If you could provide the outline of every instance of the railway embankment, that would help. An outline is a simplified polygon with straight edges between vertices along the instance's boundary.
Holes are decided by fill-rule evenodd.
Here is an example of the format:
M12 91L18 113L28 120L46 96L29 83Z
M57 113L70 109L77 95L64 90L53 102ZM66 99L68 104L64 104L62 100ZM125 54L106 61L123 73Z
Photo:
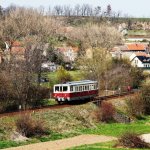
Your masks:
M14 147L15 146L24 145L32 143L36 143L50 141L67 138L72 137L79 135L86 134L105 135L109 136L118 137L123 133L129 131L134 131L139 134L150 133L150 130L148 122L150 122L150 118L148 117L141 121L136 121L125 123L117 123L114 119L114 121L108 123L100 121L101 116L100 109L97 105L91 102L85 104L57 109L46 109L38 111L31 111L27 113L18 115L10 116L4 116L0 117L0 148ZM35 124L36 124L38 128L40 125L46 125L47 133L48 134L42 135L37 135L27 136L26 140L27 141L19 142L18 143L17 139L11 139L11 138L14 133L15 132L19 132L16 122L19 118L26 118L29 120L24 123L22 121L22 125L24 125L28 126L28 129L35 129ZM116 98L112 100L109 99L107 102L112 103L114 107L118 110L118 108L124 108L127 97L119 97L121 98ZM129 98L134 95L130 95ZM29 126L27 122L30 122ZM25 136L26 138L25 134L22 136ZM124 110L122 111L125 113ZM119 112L121 111L120 109ZM42 124L41 123L42 120Z

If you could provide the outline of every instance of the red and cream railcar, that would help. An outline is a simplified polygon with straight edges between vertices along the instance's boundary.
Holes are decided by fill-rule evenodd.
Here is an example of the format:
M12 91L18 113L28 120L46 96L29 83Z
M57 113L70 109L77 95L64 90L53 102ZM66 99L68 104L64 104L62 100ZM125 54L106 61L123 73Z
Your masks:
M81 81L66 82L65 84L60 84L54 85L53 93L53 97L59 102L69 101L78 100L87 99L95 97L98 93L98 85L97 81L85 80Z

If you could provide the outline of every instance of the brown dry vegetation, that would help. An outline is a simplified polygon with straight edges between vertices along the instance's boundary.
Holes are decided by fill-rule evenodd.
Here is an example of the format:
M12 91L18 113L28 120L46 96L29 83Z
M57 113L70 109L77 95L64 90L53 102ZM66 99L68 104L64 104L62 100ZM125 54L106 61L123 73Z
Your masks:
M21 134L27 137L38 136L42 136L48 134L48 128L46 122L42 120L36 119L32 119L32 117L28 114L24 114L26 115L19 116L21 117L17 119L16 122L17 131Z
M137 134L133 133L126 133L122 135L119 140L119 144L124 147L129 148L149 148L150 146L150 145L140 138Z
M76 106L69 108L64 108L62 109L45 111L35 112L32 113L27 115L27 117L21 116L9 117L4 117L0 118L0 131L4 131L0 134L0 139L9 139L11 135L14 130L20 130L23 133L21 134L25 134L22 127L24 127L24 125L27 123L29 125L29 131L31 131L30 129L33 129L38 122L38 120L41 125L45 124L44 126L40 126L43 127L40 129L45 129L45 125L46 125L47 129L47 131L57 132L58 133L73 132L78 128L85 128L96 127L96 120L94 117L94 116L93 112L97 110L97 107L93 104L85 104L87 105ZM24 122L23 126L22 125L23 121ZM29 116L31 117L28 118L28 115ZM40 121L41 119L42 121L41 123ZM19 128L17 129L17 125ZM34 130L33 130L33 131L37 132Z

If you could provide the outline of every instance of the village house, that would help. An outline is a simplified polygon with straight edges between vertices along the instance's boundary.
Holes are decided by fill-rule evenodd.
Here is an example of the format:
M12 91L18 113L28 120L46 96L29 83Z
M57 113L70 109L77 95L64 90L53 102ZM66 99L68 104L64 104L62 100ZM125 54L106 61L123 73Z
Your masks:
M49 62L51 61L47 62L43 62L41 66L43 72L44 71L50 71L55 72L59 66L57 65L53 62Z
M13 42L10 50L10 54L13 56L16 56L18 58L16 59L23 60L24 59L25 49L22 44L21 42L16 41L14 42Z
M132 66L144 69L150 69L150 55L143 52L139 52L137 53L133 53L130 57L130 61L132 65Z
M132 44L127 44L119 46L115 46L112 50L111 52L112 56L112 57L116 58L114 57L119 58L130 58L130 57L133 53L142 52L148 53L148 46L146 44L136 43L130 43Z
M4 61L9 61L11 57L14 57L18 59L16 60L23 60L24 58L25 49L22 44L22 43L18 41L15 41L11 43L7 42L5 42L5 46L6 46L3 52L3 57Z
M24 60L26 51L26 49L22 42L18 41L13 41L15 42L5 42L6 47L4 51L4 57L6 61L9 61L11 56L12 57L13 57L18 60ZM46 43L43 48L43 56L47 56L47 50L49 45L50 44Z

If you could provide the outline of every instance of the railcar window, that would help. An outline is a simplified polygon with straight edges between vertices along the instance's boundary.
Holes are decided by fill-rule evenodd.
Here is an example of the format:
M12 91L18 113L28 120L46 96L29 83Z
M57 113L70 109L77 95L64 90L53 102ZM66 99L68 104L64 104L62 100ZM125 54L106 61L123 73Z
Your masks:
M91 89L94 90L94 85L91 85Z
M70 91L73 91L73 86L70 86Z
M87 85L87 89L89 92L89 85Z
M59 86L55 86L55 92L59 91Z
M86 90L85 89L83 85L82 87L82 91Z
M94 89L94 85L90 85L90 90L93 90Z
M68 87L67 86L63 86L63 91L67 91L68 89Z

